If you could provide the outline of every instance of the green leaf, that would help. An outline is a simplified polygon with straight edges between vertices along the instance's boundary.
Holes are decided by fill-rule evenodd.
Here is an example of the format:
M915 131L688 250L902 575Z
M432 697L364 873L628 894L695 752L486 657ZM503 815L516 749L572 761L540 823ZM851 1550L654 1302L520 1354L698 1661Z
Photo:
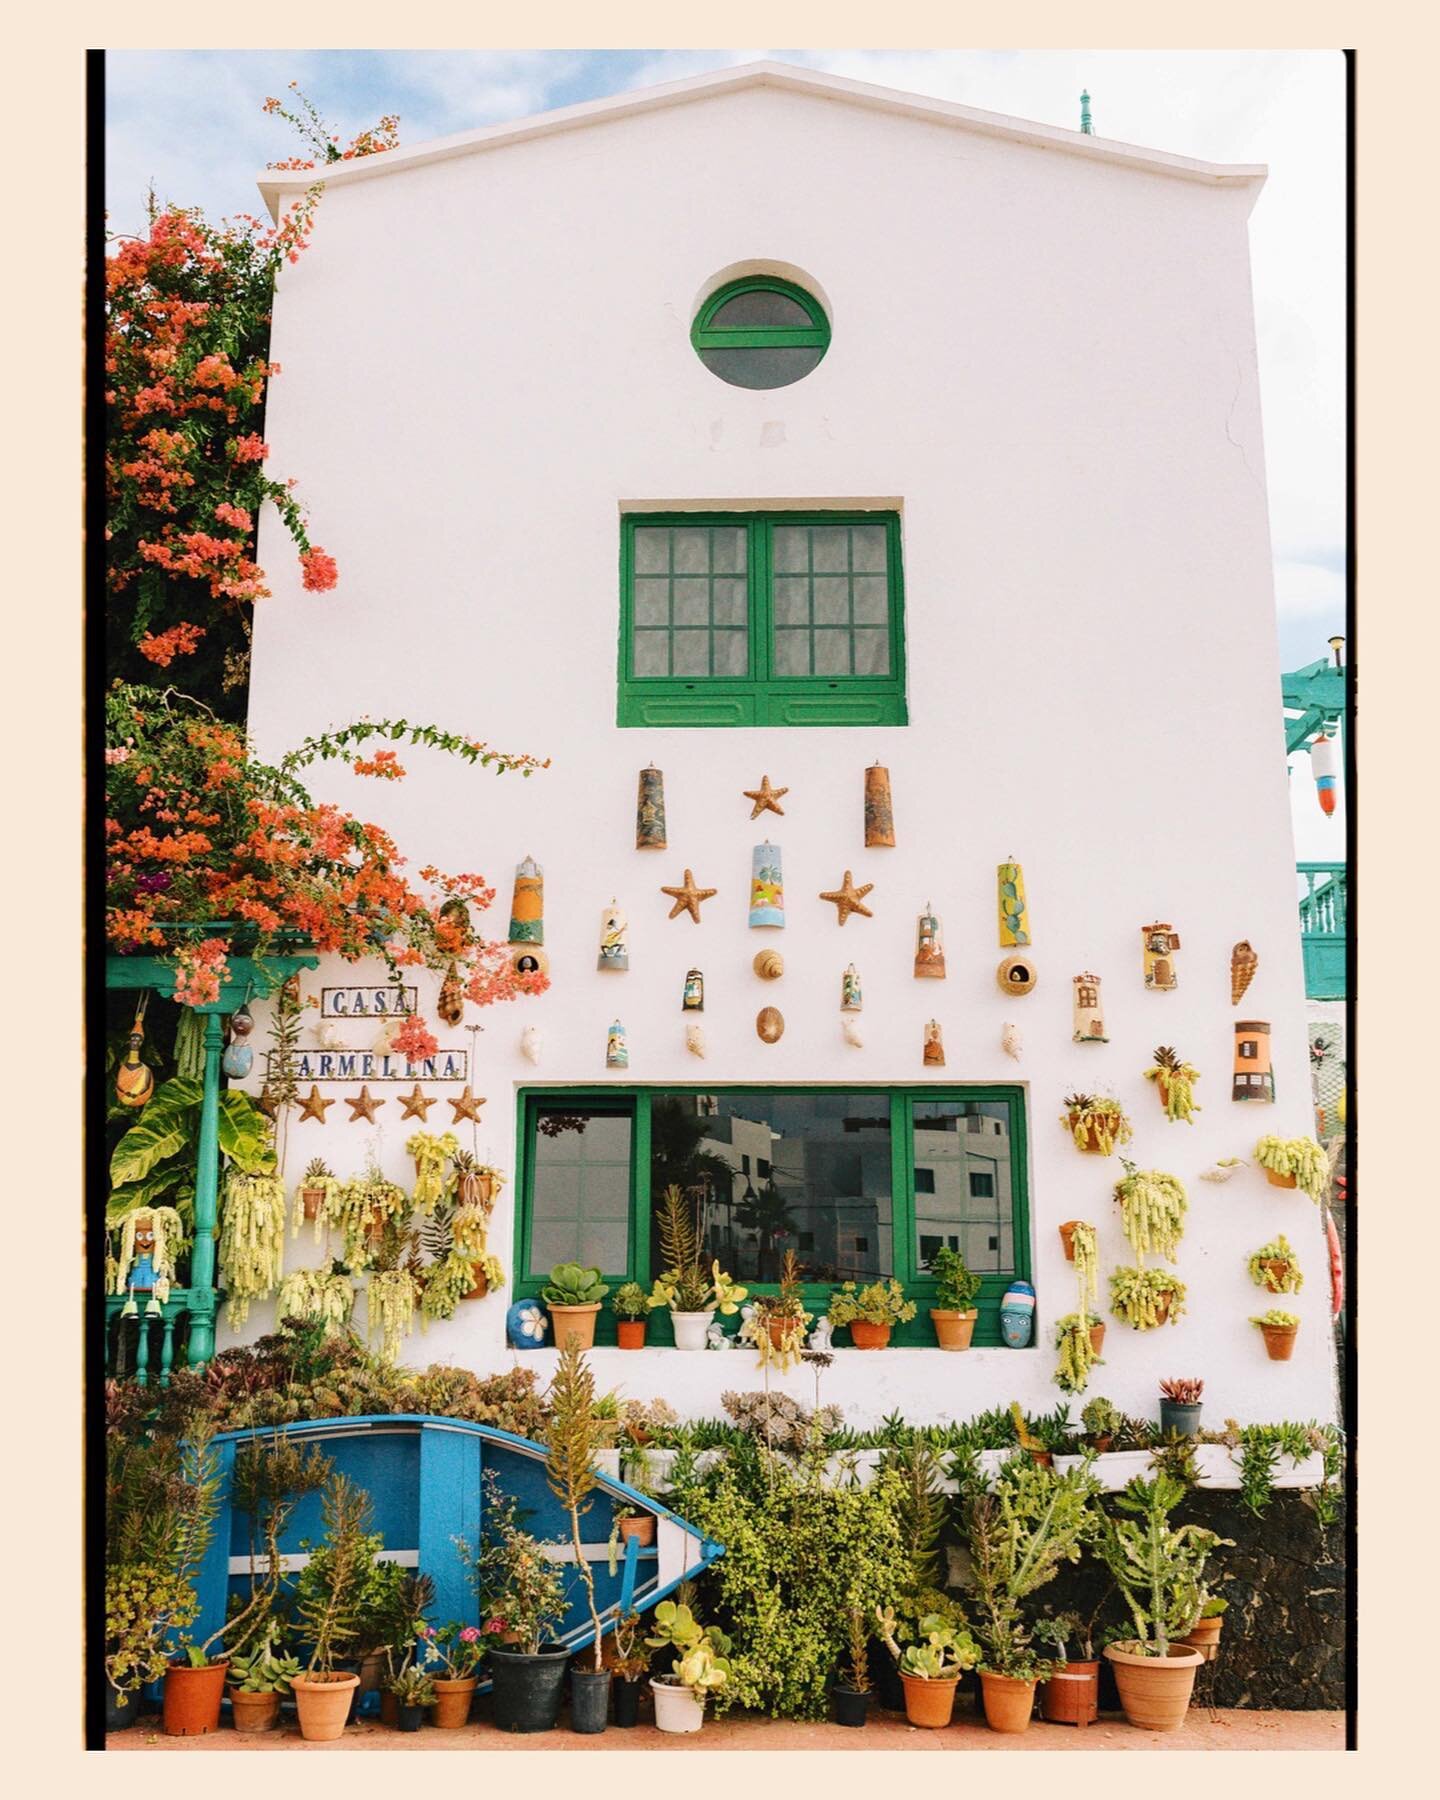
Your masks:
M201 1090L199 1083L177 1076L161 1085L137 1120L118 1142L112 1155L110 1169L112 1184L118 1186L142 1180L163 1159L172 1156L182 1148L196 1129Z
M218 1127L219 1145L222 1154L246 1174L268 1173L274 1169L275 1155L271 1146L269 1122L250 1095L238 1090L228 1090L220 1096Z

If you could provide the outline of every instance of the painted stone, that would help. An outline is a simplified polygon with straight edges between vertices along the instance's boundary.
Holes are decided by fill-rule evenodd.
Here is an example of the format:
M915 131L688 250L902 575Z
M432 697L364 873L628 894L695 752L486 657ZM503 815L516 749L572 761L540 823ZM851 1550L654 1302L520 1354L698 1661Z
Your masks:
M1030 945L1028 912L1022 868L1018 863L1008 862L997 865L997 891L1000 947L1005 948Z
M528 855L517 867L514 884L508 941L512 943L542 944L544 940L543 907L543 869Z
M687 1023L685 1031L685 1043L688 1052L700 1059L705 1059L707 1052L706 1043L702 1026L698 1019L692 1019Z
M1234 1028L1235 1038L1232 1091L1232 1101L1272 1103L1276 1097L1271 1057L1271 1027L1267 1021L1237 1021Z
M506 1328L508 1343L515 1350L535 1350L543 1347L548 1328L548 1321L545 1311L537 1300L530 1298L513 1303L506 1311Z
M842 976L842 989L841 1010L845 1012L857 1013L862 1010L863 1004L861 982L857 971L853 963L846 967Z
M757 953L752 964L755 975L763 980L774 980L783 976L784 966L783 958L779 952L773 949L766 949Z
M1038 977L1034 963L1028 956L1016 955L1003 959L996 969L996 983L1002 992L1018 996L1028 995L1035 987Z
M889 770L877 763L866 769L864 783L864 840L866 847L896 847Z
M924 1026L923 1055L923 1065L933 1067L943 1067L946 1062L940 1023L932 1019Z
M1253 979L1260 959L1248 940L1242 940L1233 946L1230 966L1231 980L1231 1004L1239 1004Z
M753 849L749 924L751 928L783 927L785 923L782 860L781 849L767 841Z
M763 1042L770 1044L777 1042L784 1033L784 1020L779 1010L771 1005L760 1010L756 1020L756 1032Z
M914 962L914 974L916 978L944 979L946 973L941 922L933 912L928 901L926 907L917 920L917 945Z
M1073 978L1073 1041L1077 1043L1109 1041L1105 1031L1100 996L1100 977L1088 972Z
M652 766L640 770L638 782L635 846L637 850L664 850L667 846L663 772Z
M1023 1348L1029 1345L1032 1338L1036 1300L1035 1292L1030 1283L1017 1279L1010 1284L1002 1297L999 1316L1003 1342L1009 1348Z
M605 1067L613 1069L624 1069L629 1067L628 1047L626 1041L625 1027L621 1021L616 1020L611 1023L607 1036Z
M1142 928L1144 984L1148 991L1172 991L1178 985L1173 955L1181 946L1181 939L1168 923L1155 922Z
M623 972L629 969L628 950L628 920L613 898L610 905L602 911L597 962L597 970Z

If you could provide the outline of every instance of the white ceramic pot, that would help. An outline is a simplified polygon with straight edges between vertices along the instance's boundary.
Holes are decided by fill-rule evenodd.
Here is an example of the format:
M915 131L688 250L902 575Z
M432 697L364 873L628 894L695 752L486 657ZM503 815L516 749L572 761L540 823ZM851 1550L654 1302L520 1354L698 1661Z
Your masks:
M671 1317L676 1349L694 1351L704 1351L707 1328L714 1317L714 1308L700 1312L690 1312L672 1311Z
M682 1685L652 1681L650 1685L654 1702L656 1727L663 1732L678 1734L698 1732L702 1728L704 1714L703 1701L698 1694Z

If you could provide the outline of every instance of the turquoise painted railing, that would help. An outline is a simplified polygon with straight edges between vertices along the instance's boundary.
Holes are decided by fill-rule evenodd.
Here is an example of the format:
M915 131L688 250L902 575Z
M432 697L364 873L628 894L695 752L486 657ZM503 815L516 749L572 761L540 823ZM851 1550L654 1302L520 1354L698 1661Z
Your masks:
M1347 921L1347 868L1345 864L1297 862L1297 873L1307 886L1299 904L1306 991L1310 999L1346 999Z
M134 1378L140 1386L157 1385L163 1388L169 1385L175 1358L177 1327L186 1327L180 1332L182 1344L187 1340L192 1297L188 1289L172 1288L157 1317L144 1312L145 1298L140 1296L138 1316L130 1318L120 1317L125 1301L120 1295L106 1298L106 1376Z

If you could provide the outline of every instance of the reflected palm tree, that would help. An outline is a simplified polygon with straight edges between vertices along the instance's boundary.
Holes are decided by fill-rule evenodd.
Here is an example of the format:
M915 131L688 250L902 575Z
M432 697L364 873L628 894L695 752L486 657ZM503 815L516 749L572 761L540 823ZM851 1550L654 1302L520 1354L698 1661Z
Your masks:
M797 1225L785 1201L771 1180L757 1193L749 1184L736 1208L736 1220L744 1230L756 1232L758 1239L756 1280L778 1279L779 1259L775 1246L776 1239L794 1235Z

